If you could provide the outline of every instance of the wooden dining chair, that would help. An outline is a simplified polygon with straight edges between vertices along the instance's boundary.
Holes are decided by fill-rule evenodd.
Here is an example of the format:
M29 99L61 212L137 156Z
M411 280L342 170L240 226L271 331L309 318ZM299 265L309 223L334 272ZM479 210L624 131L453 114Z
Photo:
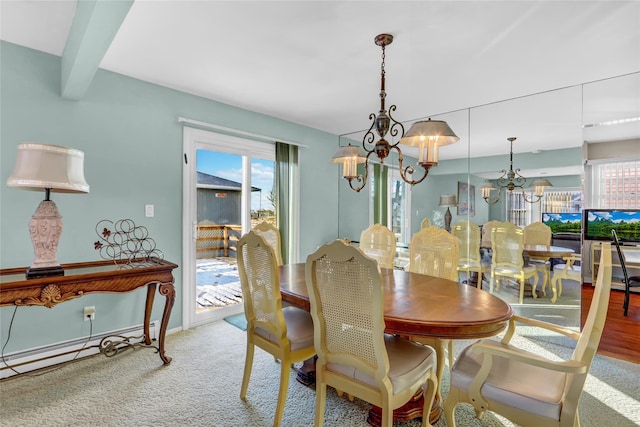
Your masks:
M359 244L360 249L367 255L375 259L378 263L380 267L387 268L394 268L394 261L396 253L396 238L394 233L387 227L381 224L375 224L362 231Z
M551 300L552 304L556 302L558 297L561 296L563 287L562 280L570 280L582 283L581 265L576 263L581 263L581 254L574 254L574 255L563 257L564 263L555 264L553 268L553 274L550 282L553 295L552 295ZM544 285L542 285L543 294L544 292Z
M623 276L625 288L625 295L623 304L624 316L628 316L628 310L630 299L630 288L635 287L640 287L640 276L628 276L626 265L626 261L624 253L620 246L617 234L615 229L611 229L612 236L612 240L616 248L621 268L623 272ZM602 250L604 251L604 247Z
M458 274L458 281L461 282L460 272L466 272L467 280L469 282L472 271L477 274L477 287L482 290L482 283L483 273L488 270L488 264L482 262L480 250L480 227L473 223L468 221L459 221L452 229L451 234L458 239L459 251L459 255L457 268Z
M271 354L281 362L280 384L273 426L280 426L287 394L291 364L312 358L315 354L313 339L314 330L311 316L307 311L292 306L282 307L279 272L275 252L270 244L256 232L252 231L243 236L238 243L238 267L243 296L245 315L247 319L247 341L246 356L240 396L245 401L251 374L255 345Z
M430 226L414 234L410 244L410 258L409 271L450 280L455 282L458 275L457 271L459 255L458 238L440 227ZM452 340L437 338L411 337L416 341L426 345L432 345L437 351L437 374L440 379L444 370L445 360L445 348L447 348L449 367L452 367L455 358ZM438 388L438 400L441 392Z
M453 236L444 229L434 226L429 226L414 234L411 241L409 250L410 254L410 258L409 271L424 274L456 281L457 277L457 270L459 254L459 246L457 237Z
M493 228L502 222L493 220L489 221L482 225L481 232L481 247L491 250L491 232Z
M524 227L524 244L539 245L551 245L552 237L552 231L550 227L539 221L538 222L534 222ZM536 268L542 275L542 281L541 288L544 290L549 282L550 270L550 264L549 257L541 257L531 256L529 259L530 264L536 267Z
M572 427L579 426L578 404L589 369L598 347L605 324L610 295L612 269L610 243L604 243L601 254L601 267L599 271L592 301L582 332L543 321L516 316L510 320L509 327L501 341L484 339L465 348L459 355L451 373L449 393L444 403L446 426L456 427L454 414L455 408L459 403L465 402L472 405L478 418L482 418L486 411L492 411L523 427ZM515 333L517 324L544 329L577 340L576 345L570 360L549 359L514 346L510 342Z
M327 386L331 386L382 408L382 427L391 427L393 422L393 411L413 398L421 388L424 392L422 426L429 426L429 417L437 386L437 378L435 374L435 353L432 348L418 344L399 336L385 334L383 285L378 264L363 253L360 249L337 240L323 246L307 257L305 271L311 311L315 328L314 341L318 356L316 364L316 402L314 427L322 427L324 421Z
M533 278L532 292L533 298L537 298L536 289L538 281L537 269L534 266L524 265L523 252L523 230L511 223L497 226L492 229L492 235L491 239L492 243L493 257L491 266L490 287L490 292L493 293L495 283L497 292L500 287L500 279L510 277L516 279L519 283L520 287L519 296L519 303L523 305L525 284L528 279Z
M274 225L270 223L264 221L257 224L252 230L261 236L265 239L265 240L274 250L276 258L277 265L279 266L283 264L282 256L280 230Z

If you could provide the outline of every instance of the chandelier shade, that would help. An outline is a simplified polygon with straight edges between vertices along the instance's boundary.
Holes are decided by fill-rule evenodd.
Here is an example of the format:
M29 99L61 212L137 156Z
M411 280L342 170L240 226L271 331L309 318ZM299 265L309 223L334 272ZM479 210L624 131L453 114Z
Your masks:
M366 184L367 179L369 159L372 155L376 156L382 165L393 149L397 152L398 160L398 167L402 180L410 185L414 185L423 181L427 177L430 167L438 165L438 151L440 146L447 145L460 140L451 129L446 122L428 119L414 123L409 131L405 134L404 125L393 118L392 114L396 109L395 105L390 106L387 111L385 104L387 94L385 86L385 47L393 42L392 34L380 34L374 38L374 43L382 48L381 80L380 93L380 109L378 114L371 113L369 117L372 122L370 127L363 137L362 144L363 153L354 146L340 147L330 162L343 164L343 177L349 182L350 188L359 193ZM419 148L418 165L424 169L423 175L416 179L412 178L416 169L413 165L403 166L403 154L398 144ZM364 174L357 173L357 165L364 162ZM398 142L392 143L385 139L388 133L392 142L396 137Z
M348 178L355 178L357 175L357 168L358 164L366 163L366 158L359 147L350 144L339 148L331 159L331 162L338 163L343 165L343 177Z
M459 141L459 137L454 133L446 122L437 120L429 120L415 122L404 136L399 140L400 144L419 148L418 164L438 165L438 148Z

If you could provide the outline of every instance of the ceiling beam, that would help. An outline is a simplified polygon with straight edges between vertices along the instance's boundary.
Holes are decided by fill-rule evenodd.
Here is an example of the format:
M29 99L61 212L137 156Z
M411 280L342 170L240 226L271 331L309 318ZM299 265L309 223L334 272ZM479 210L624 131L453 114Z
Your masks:
M77 100L81 99L85 94L102 60L135 0L122 0L118 1L102 0L84 0L77 2L75 14L62 57L61 90L61 96L66 99Z

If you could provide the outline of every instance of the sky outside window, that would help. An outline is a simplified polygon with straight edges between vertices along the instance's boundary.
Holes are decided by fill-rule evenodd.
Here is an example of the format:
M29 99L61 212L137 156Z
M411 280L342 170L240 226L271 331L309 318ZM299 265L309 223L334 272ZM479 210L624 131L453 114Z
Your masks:
M197 158L196 167L197 171L233 181L240 184L243 182L242 177L242 156L233 154L204 150L197 150ZM266 209L274 210L274 208L271 202L268 198L273 188L274 176L274 162L269 160L255 159L251 158L251 185L261 190L260 192L256 191L251 193L251 210Z

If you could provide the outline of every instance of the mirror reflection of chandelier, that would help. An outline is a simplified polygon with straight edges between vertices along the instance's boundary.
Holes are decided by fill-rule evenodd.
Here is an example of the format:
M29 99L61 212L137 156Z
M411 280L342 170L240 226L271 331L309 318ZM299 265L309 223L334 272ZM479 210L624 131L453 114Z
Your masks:
M439 146L448 145L457 142L459 139L445 121L433 120L429 119L415 122L406 134L403 124L395 120L390 113L396 110L396 105L390 106L388 114L385 105L386 94L385 87L385 47L393 42L392 34L381 34L375 37L375 44L382 47L380 110L376 117L372 112L368 118L373 122L363 138L362 148L366 151L366 155L356 146L350 144L339 148L331 159L332 163L341 163L343 167L343 177L348 180L351 189L358 192L366 185L367 179L369 159L372 154L376 155L382 164L392 150L396 150L398 155L398 167L402 180L412 185L422 182L428 174L430 167L438 165L438 152ZM410 165L403 168L403 154L398 145L401 144L419 148L418 163L424 170L424 174L418 179L413 179L414 166ZM400 136L399 141L394 144L389 143L385 138L388 132L392 137ZM380 139L369 149L366 144L373 144L376 137L372 131L374 127ZM358 173L358 164L364 163L364 175Z
M503 188L512 193L517 188L523 191L521 194L524 201L531 203L539 202L543 196L545 187L552 187L552 184L546 179L541 178L534 180L531 185L534 189L534 194L530 196L523 190L527 180L519 174L520 169L513 170L513 142L518 138L514 137L510 137L506 139L510 142L510 166L508 171L502 170L502 176L496 180L497 187L491 181L486 181L481 188L483 199L489 204L494 204L499 201ZM492 197L491 192L497 189L497 193Z

